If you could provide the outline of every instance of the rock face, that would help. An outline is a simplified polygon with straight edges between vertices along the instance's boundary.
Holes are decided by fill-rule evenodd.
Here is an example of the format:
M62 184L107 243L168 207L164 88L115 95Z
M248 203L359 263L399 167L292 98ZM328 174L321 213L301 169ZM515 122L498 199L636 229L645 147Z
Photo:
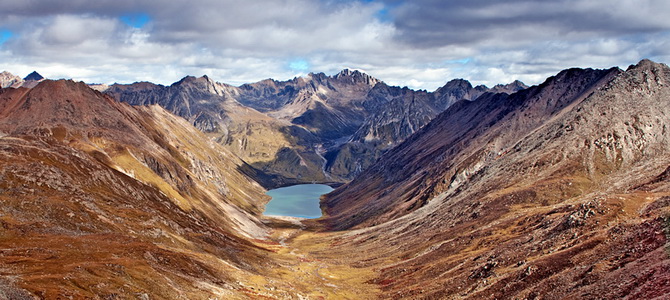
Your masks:
M382 285L382 298L543 298L662 298L670 295L668 286L670 259L667 251L670 213L668 202L670 187L667 174L670 163L670 88L670 67L645 60L623 71L616 69L605 70L575 69L565 70L541 84L513 94L485 94L476 101L456 103L400 145L390 151L353 181L329 194L322 204L330 217L322 221L333 229L360 228L337 241L340 249L357 248L356 260L367 266L385 265L375 282Z
M389 86L378 80L359 71L344 70L333 76L318 73L286 81L266 80L238 87L217 83L206 77L187 77L168 87L145 83L112 86L105 92L122 101L135 105L158 104L170 111L185 118L201 130L208 133L241 157L258 171L259 179L267 188L301 182L347 182L377 159L384 151L400 142L426 124L440 112L456 101L464 99L472 100L490 89L481 86L474 89L466 80L454 80L433 93ZM520 82L509 86L493 88L503 92L515 91L524 87Z

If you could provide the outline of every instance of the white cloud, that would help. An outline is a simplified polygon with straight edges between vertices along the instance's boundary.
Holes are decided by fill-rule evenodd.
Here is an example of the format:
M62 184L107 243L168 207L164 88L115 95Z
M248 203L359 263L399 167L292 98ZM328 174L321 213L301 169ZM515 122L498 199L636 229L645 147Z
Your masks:
M108 39L115 32L116 23L112 20L96 17L64 15L59 15L54 17L50 23L39 31L40 36L39 39L44 42L45 46L57 46L64 45L70 47L78 47L85 43L103 42Z

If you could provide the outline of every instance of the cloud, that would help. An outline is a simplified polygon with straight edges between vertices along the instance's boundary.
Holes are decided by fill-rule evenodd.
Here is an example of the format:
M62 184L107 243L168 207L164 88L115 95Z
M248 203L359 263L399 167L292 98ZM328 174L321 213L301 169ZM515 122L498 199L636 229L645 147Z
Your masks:
M45 26L36 28L35 34L40 35L32 40L43 43L42 47L48 47L52 46L56 47L60 46L69 48L87 46L86 44L104 43L111 38L115 31L116 23L112 20L96 17L83 17L68 15L57 15Z
M41 1L35 0L13 1L0 0L0 28L10 35L0 39L0 69L23 71L35 69L50 78L71 77L80 80L108 83L147 80L168 85L186 75L209 75L219 81L238 84L269 78L286 79L309 71L333 74L344 68L360 69L391 84L433 90L454 78L465 78L476 84L493 85L519 79L533 85L567 67L606 67L631 64L648 57L663 62L670 62L670 2L663 0L586 0L516 0L508 1L484 0L461 1L339 0L260 0L256 1L208 0L197 1L173 0L142 1L126 0L73 1L65 0Z
M670 29L670 19L666 17L670 9L670 2L663 0L592 0L588 1L568 0L545 1L541 0L514 0L508 1L486 0L460 1L450 0L444 1L418 0L405 3L396 7L393 12L398 39L406 43L423 47L437 47L449 45L487 45L512 46L542 40L562 39L568 41L596 37L619 36L623 34L632 34L656 32Z

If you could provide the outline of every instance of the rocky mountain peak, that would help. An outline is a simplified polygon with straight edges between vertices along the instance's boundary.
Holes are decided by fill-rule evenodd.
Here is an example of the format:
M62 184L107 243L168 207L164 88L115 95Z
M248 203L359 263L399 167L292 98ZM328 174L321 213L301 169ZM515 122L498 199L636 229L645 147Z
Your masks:
M437 89L434 93L436 100L436 105L438 106L439 110L443 110L450 106L454 103L463 99L468 100L475 100L479 95L488 90L475 90L469 81L462 79L455 79L448 82L443 86Z
M44 77L37 72L35 71L33 71L22 80L29 81L39 81L45 79Z
M20 86L23 82L23 80L19 77L7 71L3 71L0 75L0 88L15 87L16 87Z
M199 77L191 76L187 76L172 85L174 87L191 87L200 90L204 90L216 95L222 96L225 92L222 85L214 81L206 75Z
M198 77L187 75L178 81L172 84L172 86L175 86L184 84L188 84L193 83L198 81Z
M509 94L528 88L528 86L522 82L518 80L516 80L512 82L507 84L499 84L490 89L490 92L497 93L505 93Z
M526 84L519 80L516 80L511 83L507 85L522 86L526 88L529 87Z
M337 74L335 76L336 78L346 76L351 76L354 74L359 74L361 73L357 70L351 70L347 68L345 68Z
M341 80L344 79L348 79L353 84L360 83L364 83L368 85L373 86L381 81L369 75L358 70L344 69L337 74L333 78Z
M468 88L468 89L473 87L472 86L470 82L464 79L453 79L446 83L442 88L453 88L457 87Z
M461 91L467 91L472 89L473 88L470 82L464 79L453 79L448 82L443 86L439 88L434 92L439 95L440 95L458 90Z
M670 68L668 65L661 63L657 63L647 59L643 59L637 64L629 66L626 72L631 76L639 77L636 80L638 83L645 82L647 87L651 84L663 86L665 81L665 75L670 74Z
M627 69L627 70L636 69L642 68L643 69L664 68L662 67L668 68L668 66L662 63L657 63L648 59L642 59L641 61L636 64L632 65L630 65Z

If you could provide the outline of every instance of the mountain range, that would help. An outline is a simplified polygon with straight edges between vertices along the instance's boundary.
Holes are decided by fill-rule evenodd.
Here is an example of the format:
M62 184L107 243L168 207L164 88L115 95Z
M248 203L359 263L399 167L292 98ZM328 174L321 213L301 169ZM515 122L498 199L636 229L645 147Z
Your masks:
M390 86L359 71L345 70L333 76L314 74L285 81L266 80L236 87L216 82L207 77L187 77L169 87L143 82L129 85L95 86L67 80L42 80L33 87L3 87L0 94L0 298L15 299L51 298L228 299L376 299L541 299L662 299L670 296L670 175L670 67L644 59L626 69L567 69L530 88L519 82L487 88L456 78L432 93ZM322 199L323 217L311 220L262 216L266 188L311 181L343 184Z
M173 113L186 119L203 132L207 133L259 171L257 179L269 188L303 182L347 182L371 164L385 151L398 144L456 101L463 99L472 100L487 92L511 93L527 87L519 81L490 88L483 86L474 87L464 79L454 80L432 93L390 86L362 72L345 69L332 77L322 73L312 74L286 81L266 80L237 87L216 82L206 76L197 78L188 76L168 87L144 82L127 85L116 84L103 91L121 101L136 105L158 104Z

